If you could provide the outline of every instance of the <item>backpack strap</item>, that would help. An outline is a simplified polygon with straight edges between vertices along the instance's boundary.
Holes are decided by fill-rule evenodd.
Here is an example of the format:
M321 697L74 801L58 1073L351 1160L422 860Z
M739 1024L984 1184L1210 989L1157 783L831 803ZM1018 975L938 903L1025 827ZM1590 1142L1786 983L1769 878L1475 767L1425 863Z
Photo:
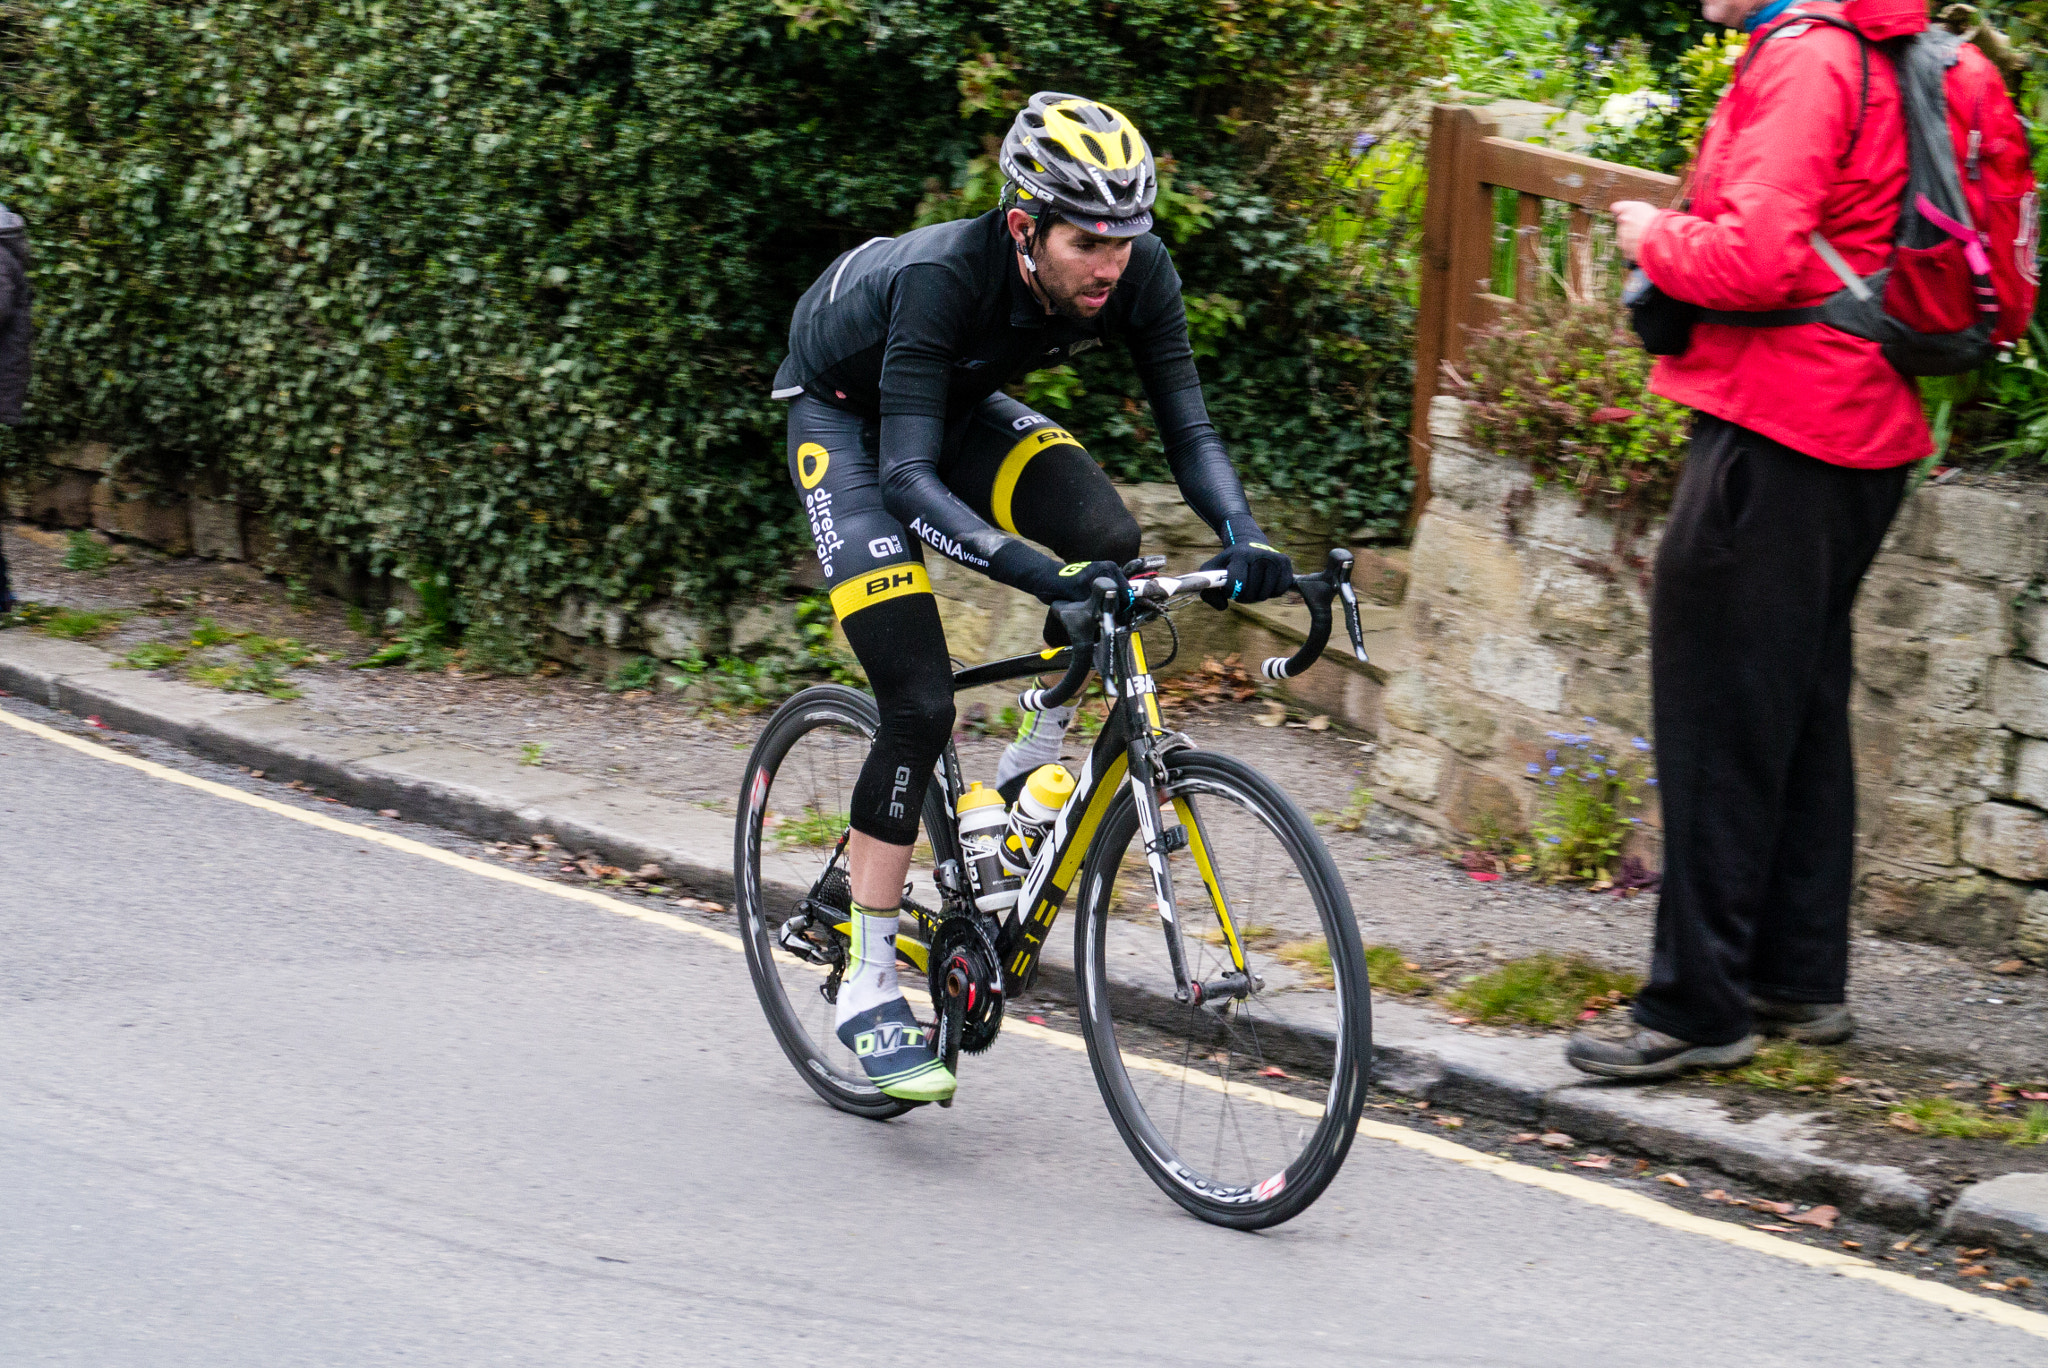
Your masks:
M1818 23L1845 31L1857 40L1860 64L1860 85L1857 111L1849 143L1837 160L1837 168L1846 167L1860 140L1869 104L1870 90L1870 49L1873 43L1853 25L1839 15L1795 9L1789 11L1748 45L1735 79L1739 79L1767 41L1797 24L1806 25Z

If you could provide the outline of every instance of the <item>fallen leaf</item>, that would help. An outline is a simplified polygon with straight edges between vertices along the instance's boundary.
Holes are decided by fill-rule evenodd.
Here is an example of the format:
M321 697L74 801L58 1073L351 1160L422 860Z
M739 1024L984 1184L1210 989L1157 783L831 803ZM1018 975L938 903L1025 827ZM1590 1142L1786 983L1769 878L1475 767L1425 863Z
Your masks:
M1732 1198L1725 1190L1717 1188L1702 1194L1703 1200L1726 1203L1740 1200Z
M1029 1023L1042 1026L1046 1024L1046 1020L1043 1016L1031 1015L1026 1018Z
M1635 1163L1633 1172L1635 1176L1640 1176L1644 1173L1651 1167L1651 1163L1646 1159L1638 1159Z
M1453 1016L1448 1019L1450 1024L1457 1025L1464 1025L1471 1024L1471 1019L1459 1016Z
M1593 411L1586 420L1591 423L1604 424L1624 421L1638 415L1636 410L1615 406L1606 406Z
M1840 1246L1846 1249L1857 1250L1863 1248L1862 1242L1848 1239L1844 1239L1840 1241Z
M340 803L339 799L331 797L322 796L317 799L320 801L330 803Z
M1486 871L1468 871L1468 879L1479 882L1494 882L1499 880L1501 876L1497 873Z
M1556 1149L1566 1149L1571 1147L1576 1143L1572 1137L1565 1133L1558 1131L1550 1131L1539 1135L1539 1143L1545 1147Z
M1310 718L1307 724L1307 729L1320 732L1328 729L1330 725L1330 719L1328 715L1317 715Z
M378 811L378 816L390 819L397 819L401 816L398 809L383 809Z
M656 863L649 862L644 864L635 872L633 877L643 879L650 879L660 877L663 872L662 867Z
M1681 1188L1687 1188L1691 1185L1688 1180L1676 1173L1666 1173L1659 1176L1658 1181L1670 1185Z
M1910 1248L1912 1243L1911 1239L1907 1238L1894 1243L1889 1247L1894 1251L1904 1251Z
M1920 1122L1909 1115L1901 1112L1892 1114L1890 1118L1890 1124L1898 1129L1917 1134L1922 1132L1923 1128Z
M1516 1133L1512 1138L1512 1143L1521 1144L1536 1143L1539 1139L1538 1133L1532 1132Z
M265 777L265 771L261 770L249 770L250 777L261 779Z
M2016 1275L2005 1280L2008 1288L2012 1289L2031 1288L2033 1284L2030 1278L2024 1275Z
M1576 1161L1572 1161L1572 1166L1584 1168L1604 1170L1610 1168L1613 1162L1612 1156L1600 1155L1595 1155Z
M1450 1129L1461 1129L1465 1123L1464 1119L1459 1117L1439 1116L1434 1119L1439 1126Z
M1974 1264L1958 1268L1957 1276L1964 1278L1978 1278L1986 1276L1989 1272L1988 1266L1980 1264Z
M1840 1214L1839 1210L1831 1205L1821 1205L1804 1212L1788 1217L1793 1223L1810 1226L1823 1230L1831 1230Z
M2025 973L2028 967L2026 961L2019 959L2011 959L1993 966L1992 972L2003 975L2015 975Z
M1978 1284L1982 1290L1994 1292L2006 1292L2009 1284L1989 1281L1988 1280Z
M1752 1199L1747 1204L1756 1210L1772 1215L1787 1216L1795 1211L1795 1204L1788 1202L1779 1202L1762 1199Z
M1264 1077L1287 1079L1289 1075L1281 1069L1275 1066L1269 1066L1259 1071L1259 1076Z
M1753 1228L1763 1231L1778 1233L1795 1233L1794 1227L1777 1224L1759 1224L1753 1223Z
M1984 1256L1990 1252L1990 1246L1965 1249L1959 1249L1956 1257L1958 1262L1964 1262Z

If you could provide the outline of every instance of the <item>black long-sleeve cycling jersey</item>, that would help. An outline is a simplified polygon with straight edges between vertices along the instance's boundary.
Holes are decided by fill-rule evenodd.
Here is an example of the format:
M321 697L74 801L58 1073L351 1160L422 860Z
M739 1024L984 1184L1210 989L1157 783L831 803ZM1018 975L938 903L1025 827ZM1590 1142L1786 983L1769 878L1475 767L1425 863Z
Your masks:
M931 226L891 239L877 238L839 257L802 297L792 318L789 355L774 378L777 398L803 395L880 420L879 475L887 511L907 526L918 519L944 536L927 539L944 554L1002 580L1028 549L981 519L945 486L939 470L951 436L961 430L977 404L1013 380L1119 338L1129 348L1154 413L1172 472L1189 504L1227 546L1259 538L1245 494L1206 411L1193 359L1178 274L1163 243L1149 233L1134 239L1130 262L1102 312L1086 322L1048 314L1020 275L1017 250L999 209L976 218Z

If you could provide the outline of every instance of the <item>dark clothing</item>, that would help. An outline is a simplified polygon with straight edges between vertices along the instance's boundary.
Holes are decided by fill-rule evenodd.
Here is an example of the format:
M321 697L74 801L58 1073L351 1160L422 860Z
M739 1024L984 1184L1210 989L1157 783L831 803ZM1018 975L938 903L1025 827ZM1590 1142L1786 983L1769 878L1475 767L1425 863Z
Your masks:
M1656 758L1666 848L1651 975L1633 1010L1639 1023L1699 1045L1727 1044L1750 1033L1749 994L1795 1003L1840 1003L1846 994L1848 917L1854 844L1854 781L1847 707L1852 673L1850 613L1860 584L1899 505L1910 466L1860 470L1809 457L1737 424L1704 413L1696 416L1690 450L1657 558L1651 612L1651 658Z
M851 825L875 839L900 846L914 841L926 783L951 733L954 711L947 643L923 564L923 532L907 527L886 506L879 477L882 422L804 396L792 402L787 437L792 478L801 493L834 608L875 692L883 722L852 794ZM940 475L950 496L961 501L977 518L1052 548L1062 559L1130 561L1139 551L1140 530L1104 473L1071 435L1016 400L997 394L981 400L941 454Z
M29 251L23 219L11 211L0 206L0 424L11 428L22 422L24 402L31 372L32 292L26 273Z
M1179 278L1164 245L1150 234L1134 239L1130 263L1101 313L1085 322L1046 313L1018 272L1018 255L999 210L980 217L926 227L893 239L874 239L837 259L801 299L791 322L790 353L775 377L776 397L807 395L821 405L877 422L878 480L887 511L943 554L1013 587L1021 580L1007 569L1026 551L950 491L942 469L984 401L1021 376L1120 338L1131 353L1149 400L1172 471L1190 504L1227 545L1258 538L1241 485L1205 410L1189 340Z

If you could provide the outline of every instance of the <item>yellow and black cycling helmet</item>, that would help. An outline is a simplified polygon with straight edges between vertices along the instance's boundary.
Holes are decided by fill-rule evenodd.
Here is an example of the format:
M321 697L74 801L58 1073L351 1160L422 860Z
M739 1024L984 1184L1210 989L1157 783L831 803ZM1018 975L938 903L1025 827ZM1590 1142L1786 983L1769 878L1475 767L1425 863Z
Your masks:
M1035 93L1014 121L1000 148L999 165L1009 183L1004 200L1037 218L1042 234L1053 212L1085 230L1110 237L1134 237L1151 229L1158 182L1153 155L1134 124L1121 112L1105 104L1069 94L1045 91Z

